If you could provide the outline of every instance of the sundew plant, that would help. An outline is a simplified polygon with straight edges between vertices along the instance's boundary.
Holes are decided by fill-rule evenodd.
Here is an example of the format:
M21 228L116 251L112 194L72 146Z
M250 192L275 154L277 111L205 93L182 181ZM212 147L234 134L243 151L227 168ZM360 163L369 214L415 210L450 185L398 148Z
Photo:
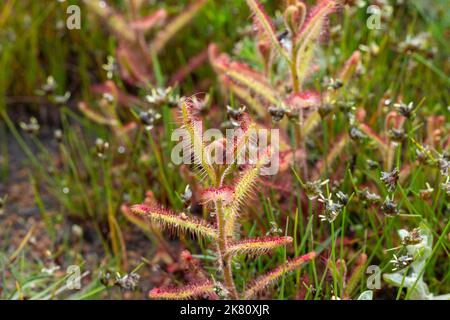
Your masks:
M186 100L182 102L181 111L183 127L186 131L186 137L190 144L190 153L187 157L192 157L199 177L208 180L203 184L205 188L201 192L200 198L207 207L208 215L215 217L214 223L191 216L184 212L177 213L160 207L156 204L150 205L135 205L130 209L136 214L148 217L151 221L156 222L163 228L167 228L177 232L187 232L201 238L205 238L213 241L218 273L213 279L193 279L198 281L179 288L155 288L149 294L150 298L173 299L183 299L213 295L225 298L236 299L240 298L249 299L254 298L271 284L275 283L286 273L301 267L303 263L315 258L315 252L311 252L288 261L283 265L258 278L243 290L237 290L234 280L232 264L233 258L238 255L258 256L275 249L292 243L292 236L243 238L240 234L239 216L245 206L245 202L257 182L260 173L272 152L270 144L255 161L239 165L245 167L229 185L227 175L233 175L239 154L247 152L252 138L252 130L255 125L246 113L242 113L236 118L236 124L240 130L238 134L230 139L214 142L220 144L215 152L207 151L210 145L206 146L201 135L202 127L202 121L196 117L194 105ZM213 166L212 158L217 152L234 153L227 165L222 168Z

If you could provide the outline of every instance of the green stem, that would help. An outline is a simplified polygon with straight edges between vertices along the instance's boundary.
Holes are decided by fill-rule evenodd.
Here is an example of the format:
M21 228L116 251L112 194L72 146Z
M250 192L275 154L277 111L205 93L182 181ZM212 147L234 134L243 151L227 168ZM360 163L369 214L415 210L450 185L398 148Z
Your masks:
M237 299L238 295L236 289L233 279L231 263L231 257L226 255L227 239L225 229L224 213L222 208L222 204L219 200L216 204L217 212L217 217L219 232L218 246L219 250L220 260L223 270L225 285L230 294L231 299Z
M334 226L334 222L332 222L331 225L331 252L332 266L333 280L333 284L334 294L337 298L339 296L338 291L338 281L337 276L338 278L336 267L336 255L335 251L336 239Z
M292 79L293 91L294 93L298 93L300 90L300 85L298 79L297 68L297 64L295 59L293 56L293 59L290 65L291 67L291 73Z

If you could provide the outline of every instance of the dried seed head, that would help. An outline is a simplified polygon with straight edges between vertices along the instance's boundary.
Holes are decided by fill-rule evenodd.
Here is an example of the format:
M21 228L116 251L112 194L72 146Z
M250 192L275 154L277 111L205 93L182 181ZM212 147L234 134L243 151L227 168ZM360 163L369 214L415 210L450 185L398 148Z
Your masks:
M115 283L115 279L113 278L113 274L110 270L106 269L102 269L99 273L99 279L101 284L107 287L110 287L114 285Z
M379 166L378 162L374 161L370 159L369 158L366 162L368 167L370 168L368 169L374 170L378 168Z
M385 99L383 103L383 105L387 107L392 105L392 100L390 99Z
M233 128L237 128L242 126L243 123L246 123L246 119L249 117L245 114L246 106L242 106L242 107L238 109L234 109L229 106L227 106L227 113L229 117L229 120Z
M396 167L393 171L389 172L381 172L381 180L386 186L389 192L393 192L395 190L399 177L399 169L397 168Z
M398 44L398 51L406 54L410 54L416 52L420 52L426 54L433 54L433 48L430 48L431 35L426 32L422 32L415 36L408 35L406 39Z
M385 215L390 216L394 216L399 214L399 210L396 203L392 200L387 197L381 207L381 209Z
M442 182L441 186L442 190L446 192L447 195L450 195L450 177L447 177L445 182Z
M405 103L401 102L402 103L397 103L392 106L403 116L409 119L414 115L414 110L415 112L416 107L413 102L410 102L407 106Z
M123 290L130 291L134 291L138 288L140 278L139 274L132 272L121 277L120 274L116 273L116 275L115 284L121 288Z
M100 138L97 138L95 143L96 147L97 156L102 159L104 159L106 156L106 152L108 151L109 147L109 143Z
M107 55L107 61L106 63L102 65L103 70L105 70L107 74L107 78L110 79L112 79L114 75L114 74L117 70L117 65L113 56L109 55L108 57Z
M278 107L274 106L270 106L268 109L270 116L271 114L272 119L274 122L278 122L282 120L285 115L286 115L287 111L284 107L280 106Z
M337 106L342 112L347 113L351 113L355 111L355 103L354 101L342 100L338 100L336 103Z
M324 102L325 103L321 103L318 109L318 111L321 117L323 118L330 114L333 110L334 109L334 105L332 103Z
M149 131L153 129L156 122L158 120L161 118L161 114L157 113L155 110L151 109L148 109L150 110L140 112L139 116L141 123L145 125L145 128L148 132Z
M434 188L431 187L427 181L426 186L427 188L419 191L420 198L423 200L428 200L430 198L432 193L434 192Z
M351 126L350 129L350 133L349 131L350 138L356 141L361 141L365 139L366 137L366 136L360 129L355 126Z
M71 96L71 92L70 91L66 91L63 95L56 95L56 94L51 96L50 99L51 102L57 105L63 105L67 103Z
M401 143L402 142L406 139L406 135L404 130L403 129L399 129L393 128L389 130L388 134L390 139L395 142L397 143Z
M448 155L447 154L443 154L439 156L438 162L439 168L442 175L447 176L450 174L450 160Z
M62 130L58 129L56 130L55 130L53 135L55 140L58 142L56 143L62 143L63 141L63 134Z
M54 91L57 87L57 86L56 82L53 76L48 76L46 80L46 82L42 87L42 88L44 91L49 93Z
M210 96L211 95L207 94L205 96L201 98L197 95L192 96L190 102L194 110L199 113L203 112L208 109L209 106L211 102ZM172 99L174 103L176 99L177 101L177 106L179 103L180 99L179 95L174 97L172 95Z
M106 93L103 93L102 98L103 101L101 102L104 103L105 105L109 104L112 104L113 103L115 98L114 99L114 95L108 92L104 92Z
M413 261L413 257L409 255L402 255L398 257L394 254L393 257L393 259L389 261L393 264L393 268L392 271L396 271L401 270L409 266Z
M270 223L270 227L271 226L269 230L266 234L266 236L273 235L278 235L282 234L283 231L278 225L275 221L271 221Z
M227 113L230 118L237 121L243 115L246 110L246 106L243 106L237 109L232 108L231 106L227 105L226 110L227 108Z
M416 152L416 156L418 161L423 164L428 163L430 160L430 155L429 157L430 151L428 146L422 146L422 148L417 148L415 152Z
M349 198L349 196L341 191L338 191L336 194L336 196L341 204L344 206L346 206L348 202Z
M174 96L172 87L169 87L165 88L153 88L150 93L150 94L146 95L146 99L152 106L159 107L163 105L168 103Z
M37 135L40 129L40 126L36 118L35 117L31 117L29 120L29 122L30 123L20 122L20 126L22 130L23 130L27 133L33 135Z
M330 223L332 223L342 211L343 205L339 202L334 202L332 199L332 194L331 194L326 198L321 194L319 199L318 201L323 203L324 204L324 208L323 213L318 217L323 221L327 221Z
M308 181L305 184L305 191L307 196L309 200L313 200L322 195L321 187L326 184L327 184L329 180L321 181L322 180L317 180L312 182Z
M41 269L41 272L47 274L47 275L51 275L53 274L61 268L58 264L57 266L52 260L49 265ZM51 254L51 252L49 251L47 251L46 254L49 253L50 256Z
M57 86L56 82L53 76L48 76L46 80L46 83L42 85L40 89L38 89L35 91L37 95L42 96L47 96L51 94L56 90Z
M221 283L217 282L215 282L214 287L214 291L220 299L227 299L229 296L229 292Z
M402 240L402 244L405 245L415 245L421 243L422 239L422 237L420 233L420 229L419 228L415 228L406 235Z
M338 79L336 79L330 78L327 84L327 89L330 90L337 90L343 87L344 84L342 80Z
M190 185L186 185L184 192L181 196L181 199L182 197L184 203L188 203L192 197L192 189L191 191Z

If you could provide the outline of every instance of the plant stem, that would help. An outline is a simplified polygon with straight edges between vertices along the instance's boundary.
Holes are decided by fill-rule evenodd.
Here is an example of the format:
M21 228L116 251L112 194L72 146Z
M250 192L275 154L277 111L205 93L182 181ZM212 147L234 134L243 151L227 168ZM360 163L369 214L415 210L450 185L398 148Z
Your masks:
M292 80L293 90L294 93L298 93L300 90L300 85L298 79L297 68L296 53L297 53L295 49L294 51L294 47L292 51L291 64L290 62Z
M227 241L225 230L224 215L221 201L217 201L215 204L217 211L217 219L219 231L218 247L219 249L220 262L223 269L223 272L225 285L230 294L231 299L237 299L238 295L236 289L233 279L231 264L231 257L226 255Z

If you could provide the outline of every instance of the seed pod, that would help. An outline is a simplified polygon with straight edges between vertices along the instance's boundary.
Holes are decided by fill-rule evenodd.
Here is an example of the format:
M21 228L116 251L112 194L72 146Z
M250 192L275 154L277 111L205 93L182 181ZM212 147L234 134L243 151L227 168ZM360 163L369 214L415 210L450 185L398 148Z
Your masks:
M27 133L32 135L36 135L39 133L40 127L40 126L36 118L35 117L31 117L29 123L21 122L20 125L21 129L25 131Z
M390 139L395 142L399 143L405 140L406 139L406 135L403 129L398 129L392 128L388 133Z
M366 162L368 167L370 170L374 170L378 168L379 166L378 162L374 161L370 159L369 158Z
M106 153L109 148L109 143L100 138L97 138L95 143L96 145L96 149L97 155L98 157L103 159L104 158Z
M57 142L58 143L62 143L63 139L63 134L62 130L58 129L54 131L54 138Z
M271 116L273 121L277 122L281 121L285 114L286 114L286 110L285 109L281 107L277 107L271 106L268 110Z
M334 108L332 104L330 103L324 103L319 106L318 111L321 117L323 118L325 117L332 112L333 108Z
M396 203L392 200L388 198L387 197L381 207L381 209L385 215L390 216L394 216L399 214L399 210Z
M227 106L227 113L232 119L236 120L245 112L246 108L246 106L242 106L241 108L237 109L232 108L231 106Z
M365 135L360 129L355 126L352 126L350 129L349 134L351 139L355 141L360 141L364 140L366 136Z
M390 262L392 263L394 268L391 270L394 271L401 270L409 266L413 261L413 257L407 254L408 255L402 255L397 257L394 253L393 258Z
M399 177L399 169L397 168L390 172L381 172L381 176L380 180L384 183L389 192L393 192L395 190Z
M402 243L404 245L414 245L418 244L422 241L422 237L420 233L420 229L418 228L416 228L411 231L403 238Z

